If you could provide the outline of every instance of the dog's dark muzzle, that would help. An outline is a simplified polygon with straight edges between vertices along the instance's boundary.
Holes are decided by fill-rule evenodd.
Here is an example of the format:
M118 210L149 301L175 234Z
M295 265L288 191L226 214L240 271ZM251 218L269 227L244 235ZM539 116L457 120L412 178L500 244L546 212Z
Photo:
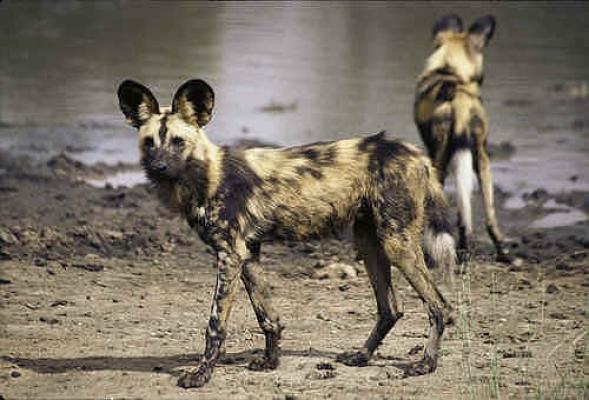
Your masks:
M142 160L142 165L148 178L153 181L169 180L173 180L177 178L177 165L180 161L175 157L170 155L162 151L157 151L146 154Z

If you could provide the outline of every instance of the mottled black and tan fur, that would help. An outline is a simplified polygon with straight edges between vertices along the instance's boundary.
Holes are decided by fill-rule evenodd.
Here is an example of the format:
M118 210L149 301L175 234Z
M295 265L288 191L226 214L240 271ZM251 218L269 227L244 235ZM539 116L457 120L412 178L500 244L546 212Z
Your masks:
M401 271L425 303L430 317L431 330L423 359L407 368L407 376L435 371L440 341L445 325L452 320L450 306L434 283L425 265L420 242L426 226L426 248L436 263L451 267L455 261L454 245L447 219L447 208L443 193L429 159L414 146L386 138L384 133L353 139L287 148L254 148L241 151L212 144L202 129L210 119L214 103L213 90L202 80L191 80L182 85L174 97L171 109L160 108L155 98L147 88L132 81L123 81L118 90L120 106L129 123L138 129L142 163L148 178L156 185L161 200L169 207L179 212L217 254L217 283L206 338L205 351L199 367L184 374L178 382L181 387L199 387L209 380L226 335L226 326L239 280L244 283L266 341L265 355L249 364L252 369L274 369L278 365L279 341L283 327L270 303L268 286L260 273L259 257L261 244L268 240L284 238L298 240L323 236L353 225L358 251L364 260L377 302L379 319L361 351L342 354L338 360L350 365L364 365L401 315L391 281L391 263Z
M459 253L464 261L469 255L469 237L472 232L471 194L474 182L473 167L478 178L483 198L487 230L496 247L498 261L511 261L495 213L493 187L489 158L486 147L489 128L487 115L480 96L480 91L483 80L483 51L493 35L495 28L495 20L491 15L477 19L467 31L463 31L462 20L457 15L449 15L438 20L433 28L434 48L418 81L414 106L414 117L421 136L430 156L439 172L439 176L442 186L449 169L453 170L456 180L459 215Z

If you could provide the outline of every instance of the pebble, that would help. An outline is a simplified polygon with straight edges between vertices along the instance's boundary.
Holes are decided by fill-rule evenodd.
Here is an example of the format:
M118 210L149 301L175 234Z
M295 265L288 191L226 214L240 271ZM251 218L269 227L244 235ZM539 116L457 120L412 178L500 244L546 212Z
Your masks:
M58 324L59 322L59 320L55 318L42 316L38 319L42 322L44 322L50 325Z
M555 284L551 283L546 287L546 293L551 294L555 294L560 292L560 290Z
M336 377L338 373L334 370L328 369L318 369L316 370L311 372L306 375L306 378L309 379L319 380L332 379Z
M549 316L550 318L560 320L565 320L569 318L564 314L560 312L553 312L549 314Z
M357 272L354 266L347 264L339 262L332 262L323 266L319 263L315 264L315 269L312 276L316 279L345 279L343 280L353 279L357 278Z
M529 350L519 350L507 349L502 352L502 357L506 359L509 358L531 358L533 353Z

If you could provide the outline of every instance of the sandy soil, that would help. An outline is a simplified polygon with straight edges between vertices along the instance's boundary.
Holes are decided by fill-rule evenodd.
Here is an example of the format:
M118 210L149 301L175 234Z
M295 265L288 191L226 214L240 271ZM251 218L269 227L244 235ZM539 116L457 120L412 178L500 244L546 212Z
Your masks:
M457 325L447 330L437 373L403 380L400 365L419 358L429 325L422 305L403 279L395 275L406 313L366 368L350 368L334 361L337 354L363 344L375 320L375 308L368 280L348 240L268 245L263 250L263 261L273 287L274 301L285 325L281 366L274 372L250 372L245 365L263 346L263 338L244 290L240 291L230 322L226 351L210 383L202 389L184 390L175 385L181 369L195 364L201 353L215 277L213 256L184 223L161 208L147 187L94 189L78 178L113 172L103 166L88 167L62 156L40 166L1 153L0 158L0 319L0 399L37 398L49 399L80 398L264 398L289 399L312 398L482 399L487 398L589 398L587 343L587 322L589 283L589 223L553 229L526 228L539 214L550 212L540 206L544 199L536 192L521 210L505 210L501 206L507 194L497 192L500 220L514 240L513 251L525 260L520 267L494 264L490 244L480 228L477 256L465 275L438 276L442 289L461 312ZM587 193L575 192L554 200L581 206L589 204ZM351 266L344 277L328 274L333 262Z

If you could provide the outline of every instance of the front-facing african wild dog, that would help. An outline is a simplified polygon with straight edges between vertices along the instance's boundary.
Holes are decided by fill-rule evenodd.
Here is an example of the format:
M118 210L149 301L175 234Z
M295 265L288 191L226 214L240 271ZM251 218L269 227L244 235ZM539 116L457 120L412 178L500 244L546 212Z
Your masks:
M155 184L159 197L167 206L180 213L216 253L217 281L206 337L205 351L199 367L183 374L177 383L183 387L199 387L208 381L225 339L227 322L239 279L243 281L266 341L264 356L251 362L249 368L257 370L275 369L278 365L279 341L283 327L269 301L269 288L260 273L260 242L277 238L296 240L321 236L353 224L357 248L365 263L376 298L379 318L364 346L359 351L341 354L338 360L349 365L365 365L379 344L401 316L391 281L390 264L399 269L426 304L431 328L423 360L406 367L407 376L427 373L436 369L439 345L446 324L452 320L450 306L435 285L425 265L420 240L426 225L426 249L436 263L451 267L455 259L454 244L447 219L447 208L442 190L428 158L412 145L387 139L383 133L361 138L279 149L255 148L241 151L215 145L207 137L202 129L210 120L214 102L213 90L203 80L192 80L183 84L174 96L171 109L161 109L150 91L138 83L127 80L118 88L120 106L129 123L138 129L142 164L149 180Z
M457 197L459 212L459 253L463 260L468 258L469 248L468 241L472 232L471 195L474 181L473 168L476 172L482 192L487 230L495 245L499 262L513 260L509 255L495 215L493 188L489 159L486 148L488 132L488 119L480 97L480 90L483 80L483 50L493 35L495 27L495 19L491 15L477 19L465 33L462 26L462 20L457 15L449 15L436 22L433 29L434 51L427 59L425 67L418 81L414 106L414 118L429 154L439 173L440 181L443 185L449 166L456 177Z

